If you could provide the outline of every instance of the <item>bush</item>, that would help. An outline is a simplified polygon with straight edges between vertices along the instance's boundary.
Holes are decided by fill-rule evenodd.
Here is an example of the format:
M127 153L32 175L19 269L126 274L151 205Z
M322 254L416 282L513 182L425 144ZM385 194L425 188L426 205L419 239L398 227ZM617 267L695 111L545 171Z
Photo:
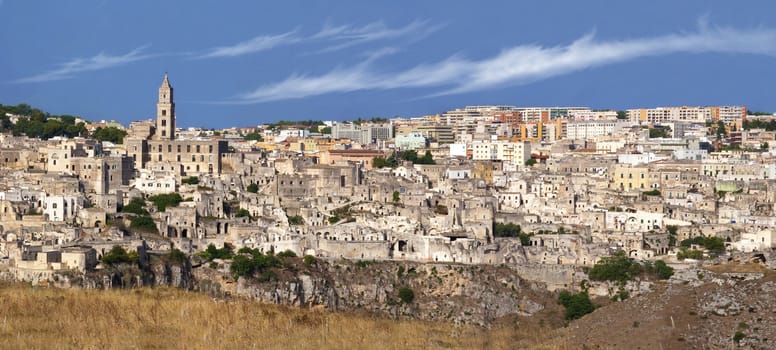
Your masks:
M683 248L677 253L677 259L679 260L690 259L701 260L705 257L703 257L703 252L699 250Z
M248 210L241 208L240 208L235 215L235 217L251 217L250 213Z
M398 292L399 294L399 299L405 304L409 304L413 302L414 300L414 293L412 289L408 287L404 286L406 287L401 287Z
M303 263L309 266L315 264L317 260L316 259L314 256L310 255L305 255L303 258Z
M122 264L129 263L137 263L137 253L132 254L128 254L124 248L118 245L114 245L108 253L104 254L101 260L103 264L110 265Z
M674 271L674 269L666 264L665 262L661 260L656 260L653 265L656 276L660 279L668 279L673 275Z
M494 237L519 237L521 230L521 226L517 224L511 223L495 223L493 229Z
M183 184L196 185L200 182L198 177L191 176L191 177L186 178L181 180L182 185Z
M148 232L158 232L157 227L153 219L147 215L139 216L131 219L130 228L136 230Z
M294 216L289 216L288 219L289 225L303 225L304 223L304 219L299 215L292 215Z
M725 243L723 238L717 237L707 237L700 236L692 238L683 240L680 244L681 247L690 248L693 244L698 245L703 247L709 251L714 254L722 254L725 250Z
M252 277L257 273L261 273L263 278L268 276L266 273L268 269L280 266L280 261L273 254L263 254L257 249L252 249L245 247L239 250L237 255L232 259L232 263L230 267L230 271L235 278L242 277Z
M232 249L228 244L225 244L223 248L217 248L212 243L207 246L206 250L199 253L196 255L208 261L211 261L215 259L228 259L232 258L233 254Z
M567 291L561 291L559 295L559 303L565 307L565 313L564 315L567 320L571 320L581 318L581 317L594 311L595 307L592 303L587 292L582 292L574 294Z
M247 191L253 193L257 193L259 189L258 185L256 183L252 183L247 186Z
M132 213L140 215L147 215L148 211L144 208L145 206L145 201L139 197L135 197L130 200L130 202L122 208L121 212L128 213Z
M296 253L294 251L290 250L286 250L281 252L275 255L279 258L288 258L297 257Z
M176 248L174 248L169 252L168 257L168 259L172 262L176 263L181 264L185 263L187 260L187 256L180 250Z
M149 201L151 201L156 207L159 212L163 212L167 207L173 207L177 206L182 201L182 197L177 193L172 193L168 194L161 194L149 197Z
M593 280L600 281L619 281L623 282L631 279L642 272L642 266L625 256L624 252L619 252L612 256L603 258L593 266L589 273L589 277Z

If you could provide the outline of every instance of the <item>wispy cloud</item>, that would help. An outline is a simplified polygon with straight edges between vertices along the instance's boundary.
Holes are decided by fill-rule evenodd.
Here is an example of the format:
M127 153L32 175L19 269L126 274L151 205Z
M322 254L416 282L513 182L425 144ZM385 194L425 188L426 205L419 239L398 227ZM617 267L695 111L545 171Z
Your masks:
M67 79L74 77L78 73L101 70L123 65L133 62L142 60L154 57L154 55L142 53L149 46L147 45L135 49L123 55L116 56L103 53L87 58L76 58L58 65L58 68L31 76L18 79L13 81L15 83L33 83L44 82Z
M234 57L268 50L278 47L296 44L318 42L330 43L331 45L317 52L319 53L335 51L358 45L381 40L389 40L403 38L409 38L408 43L420 40L444 26L440 24L431 24L427 21L416 20L402 27L392 28L386 25L381 21L373 22L360 27L349 25L334 26L328 23L324 25L322 29L315 34L305 35L300 34L298 29L275 35L259 35L249 40L230 45L211 48L206 53L196 56L197 59L223 57Z
M245 41L229 46L216 47L211 49L206 53L197 57L198 58L231 57L268 50L276 47L288 45L300 42L304 39L297 35L297 30L293 30L288 32L276 35L265 35L257 36L249 40Z
M380 71L371 59L347 68L340 67L320 76L312 76L295 74L280 82L264 85L253 91L236 96L230 103L248 104L362 90L433 87L440 89L433 96L461 93L529 83L595 67L624 62L642 57L667 55L678 53L715 53L776 55L776 30L764 28L745 30L729 28L712 28L702 20L697 31L647 38L611 41L597 41L592 33L584 36L568 45L548 47L536 45L520 45L507 49L492 57L479 60L472 60L456 55L436 63L419 65L405 71L393 72Z
M444 27L444 24L432 24L425 20L416 20L403 27L393 28L387 26L381 21L373 22L361 27L356 27L349 25L333 26L327 23L322 30L311 37L311 39L328 39L337 42L339 42L322 50L321 52L328 52L379 40L387 40L401 38L408 38L412 41L420 40Z

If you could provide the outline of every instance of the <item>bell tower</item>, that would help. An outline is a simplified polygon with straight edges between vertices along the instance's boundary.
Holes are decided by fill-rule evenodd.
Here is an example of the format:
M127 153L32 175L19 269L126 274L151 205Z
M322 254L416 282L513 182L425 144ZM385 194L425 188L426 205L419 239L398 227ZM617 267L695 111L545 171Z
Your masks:
M157 108L156 133L155 138L161 140L175 140L175 108L173 100L173 89L169 82L167 73L165 73L163 81L159 89Z

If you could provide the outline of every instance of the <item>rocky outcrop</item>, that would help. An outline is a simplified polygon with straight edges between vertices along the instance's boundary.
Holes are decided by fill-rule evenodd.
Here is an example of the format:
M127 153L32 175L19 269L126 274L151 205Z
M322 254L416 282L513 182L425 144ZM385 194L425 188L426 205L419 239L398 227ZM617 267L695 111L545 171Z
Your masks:
M239 278L232 291L235 295L248 297L261 302L303 306L324 306L328 309L342 311L366 311L372 314L394 318L446 321L462 324L475 324L487 326L497 319L509 315L529 316L544 309L544 287L521 280L511 269L505 267L383 262L365 265L344 262L320 263L316 268L300 270L296 273L279 276L277 280L262 283L254 279ZM399 289L410 289L415 296L411 301L399 297Z

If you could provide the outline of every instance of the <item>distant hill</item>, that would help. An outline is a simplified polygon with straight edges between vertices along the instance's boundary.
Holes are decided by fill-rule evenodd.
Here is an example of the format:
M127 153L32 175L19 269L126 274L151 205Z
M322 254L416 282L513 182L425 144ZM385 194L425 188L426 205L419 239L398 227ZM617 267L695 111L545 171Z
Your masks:
M82 118L70 115L52 115L41 110L26 104L20 104L13 106L0 104L0 132L12 132L15 136L24 135L35 138L47 139L58 136L74 137L79 136L87 136L88 132L85 126L88 121L82 119Z

